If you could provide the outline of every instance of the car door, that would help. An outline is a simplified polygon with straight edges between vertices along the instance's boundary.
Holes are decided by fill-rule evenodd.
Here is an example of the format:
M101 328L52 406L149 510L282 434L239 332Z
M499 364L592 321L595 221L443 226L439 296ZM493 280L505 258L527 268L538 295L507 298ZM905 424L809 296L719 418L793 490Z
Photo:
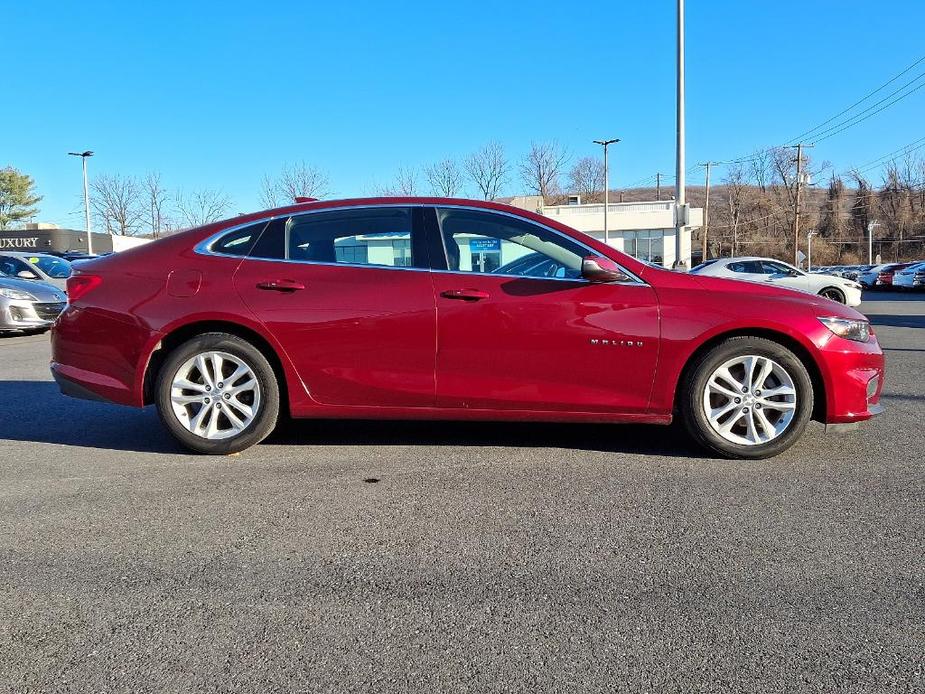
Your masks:
M581 259L594 252L566 235L516 216L492 211L461 207L442 207L429 211L434 288L437 308L436 390L439 407L496 410L612 412L642 413L647 409L659 348L658 300L652 288L638 280L610 284L592 283L581 278ZM535 276L536 256L521 264L514 261L538 253L549 259L550 276Z
M768 260L759 261L767 281L787 287L806 291L812 289L810 279L807 275L796 269L790 266L780 262Z
M379 206L317 211L271 221L234 275L235 288L252 312L283 345L314 401L331 405L426 407L434 405L435 304L425 244L417 242L421 207Z

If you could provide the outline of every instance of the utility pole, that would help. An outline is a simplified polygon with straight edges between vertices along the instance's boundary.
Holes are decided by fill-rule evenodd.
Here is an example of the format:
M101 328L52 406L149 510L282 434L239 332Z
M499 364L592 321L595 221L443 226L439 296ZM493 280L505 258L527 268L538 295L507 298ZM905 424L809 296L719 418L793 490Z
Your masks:
M87 159L93 156L94 152L89 150L82 152L69 152L68 155L81 157L82 163L85 212L85 225L87 237L87 251L88 255L93 255L90 217L87 168Z
M608 209L609 207L609 180L608 157L608 145L620 142L619 138L605 140L595 140L592 142L603 146L604 154L604 175L605 179L604 184L604 243L609 245Z
M674 265L676 269L685 267L681 256L682 243L681 238L687 224L687 214L685 176L685 62L684 36L685 32L684 17L684 0L677 0L677 61L676 84L676 122L677 126L676 151L675 229L675 260Z
M708 253L709 214L710 206L710 178L711 168L716 162L708 161L700 165L705 167L705 195L704 218L704 223L702 235L702 261L706 261Z
M807 231L807 266L806 271L810 272L812 268L812 238L818 233L814 230Z
M797 165L796 182L795 209L793 225L793 237L794 241L793 264L795 267L799 267L799 224L801 209L801 197L803 181L803 147L813 147L813 144L808 144L800 143L790 148L797 148L797 156L796 161Z
M661 174L657 172L656 177L656 200L660 202L661 182Z

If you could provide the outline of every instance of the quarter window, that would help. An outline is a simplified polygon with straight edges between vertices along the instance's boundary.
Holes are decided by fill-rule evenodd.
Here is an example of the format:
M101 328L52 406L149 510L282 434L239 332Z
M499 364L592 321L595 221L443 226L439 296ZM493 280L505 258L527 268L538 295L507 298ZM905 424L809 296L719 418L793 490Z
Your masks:
M249 255L261 233L267 224L266 220L258 223L246 226L231 232L223 236L212 245L211 249L213 252L225 255L242 256Z
M586 252L580 245L547 229L525 221L489 212L461 209L438 209L438 218L449 270L453 271L528 277L574 279L580 278L582 260Z

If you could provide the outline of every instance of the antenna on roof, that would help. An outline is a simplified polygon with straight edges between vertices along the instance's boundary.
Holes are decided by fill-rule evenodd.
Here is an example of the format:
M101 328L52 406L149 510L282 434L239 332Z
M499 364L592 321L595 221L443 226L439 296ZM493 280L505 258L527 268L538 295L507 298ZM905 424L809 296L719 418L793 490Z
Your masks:
M317 198L301 196L295 196L294 199L296 203L309 203L318 201Z

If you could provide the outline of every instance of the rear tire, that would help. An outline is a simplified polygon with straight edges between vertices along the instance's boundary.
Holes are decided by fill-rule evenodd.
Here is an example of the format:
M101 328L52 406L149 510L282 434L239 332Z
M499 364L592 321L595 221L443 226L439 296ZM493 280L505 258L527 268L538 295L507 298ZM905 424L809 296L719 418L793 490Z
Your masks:
M690 366L682 383L679 402L682 419L688 432L700 445L724 457L739 459L762 459L776 456L790 447L800 438L812 414L814 394L811 380L805 366L795 354L780 344L764 338L742 336L729 338L698 357Z
M246 340L228 333L206 333L183 343L169 354L159 371L155 388L155 401L161 421L181 445L197 453L219 455L240 452L264 440L276 427L280 406L280 389L275 372L263 353Z

